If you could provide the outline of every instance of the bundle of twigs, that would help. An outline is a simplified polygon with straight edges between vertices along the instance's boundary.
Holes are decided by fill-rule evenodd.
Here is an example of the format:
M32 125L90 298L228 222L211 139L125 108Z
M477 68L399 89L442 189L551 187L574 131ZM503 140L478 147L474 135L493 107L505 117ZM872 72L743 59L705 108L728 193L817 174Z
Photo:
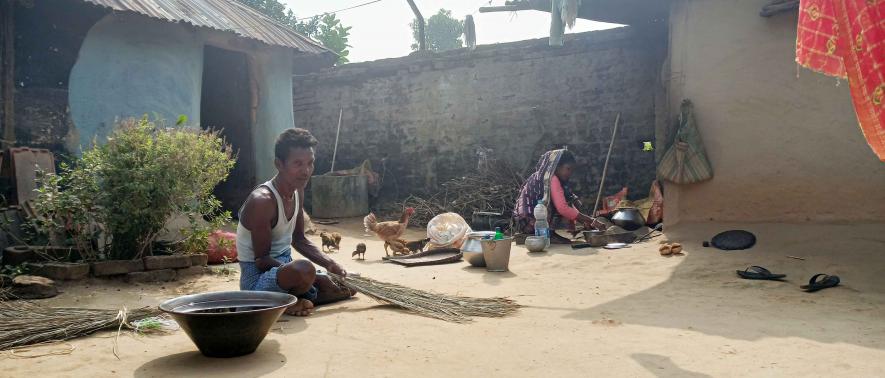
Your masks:
M476 171L464 176L452 179L442 184L440 190L426 197L411 195L401 203L401 207L412 207L416 210L411 219L414 224L425 226L436 215L447 212L453 212L457 213L466 219L470 219L474 212L497 212L507 216L511 214L521 187L525 179L519 172L506 162L495 160L490 160Z
M128 327L131 322L159 315L160 311L155 308L143 308L132 310L123 309L119 310L75 308L62 308L46 307L22 301L0 301L0 351L18 347L48 342L66 340L90 334L102 330L118 330L124 327Z
M471 321L471 317L486 317L499 318L514 314L521 307L511 299L503 298L477 298L445 295L406 287L395 284L377 281L370 278L352 275L342 277L330 274L337 282L379 301L400 307L418 314L451 322L462 323Z

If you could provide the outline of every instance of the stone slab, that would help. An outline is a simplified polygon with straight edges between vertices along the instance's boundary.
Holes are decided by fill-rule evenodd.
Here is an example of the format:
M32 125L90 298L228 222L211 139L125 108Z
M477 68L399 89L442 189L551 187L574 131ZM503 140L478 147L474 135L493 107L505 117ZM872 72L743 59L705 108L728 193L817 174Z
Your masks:
M56 280L76 280L85 278L89 276L90 269L90 265L85 263L69 263L48 262L44 263L30 264L32 274Z
M144 271L144 261L139 259L140 260L114 260L97 262L91 263L91 271L93 276L100 277L125 274L132 272L137 272Z
M135 283L165 282L176 280L176 271L173 269L161 269L159 270L152 270L140 272L132 272L127 274L125 278L126 282Z
M13 285L11 294L18 299L39 299L50 298L58 295L58 291L53 280L45 277L26 275L23 275L13 278Z
M143 258L145 269L146 270L172 269L185 268L191 266L191 257L187 255L173 255L169 256L149 256Z
M191 260L191 265L200 267L208 265L208 255L206 254L191 254L193 255L189 255Z

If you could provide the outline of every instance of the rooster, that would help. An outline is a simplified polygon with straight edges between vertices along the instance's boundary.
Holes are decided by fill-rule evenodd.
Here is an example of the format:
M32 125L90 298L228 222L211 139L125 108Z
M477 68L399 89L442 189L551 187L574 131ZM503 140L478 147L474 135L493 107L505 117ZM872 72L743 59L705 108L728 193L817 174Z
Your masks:
M376 217L372 212L364 218L364 224L366 231L374 233L377 237L385 242L385 251L387 254L387 249L390 244L390 241L397 241L405 231L410 218L415 212L414 208L409 207L404 210L399 221L394 221L378 222Z

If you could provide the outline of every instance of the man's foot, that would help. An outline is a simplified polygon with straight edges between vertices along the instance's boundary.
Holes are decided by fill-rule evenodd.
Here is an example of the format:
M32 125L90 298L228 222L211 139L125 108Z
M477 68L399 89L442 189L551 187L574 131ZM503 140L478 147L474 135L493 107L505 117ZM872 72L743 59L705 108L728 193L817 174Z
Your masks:
M348 299L356 294L357 292L346 287L337 285L330 277L323 275L317 275L316 279L314 283L318 290L317 296L315 300L316 305L321 305Z
M309 300L299 298L297 302L294 305L290 306L285 310L285 314L301 317L310 315L313 311L315 305Z

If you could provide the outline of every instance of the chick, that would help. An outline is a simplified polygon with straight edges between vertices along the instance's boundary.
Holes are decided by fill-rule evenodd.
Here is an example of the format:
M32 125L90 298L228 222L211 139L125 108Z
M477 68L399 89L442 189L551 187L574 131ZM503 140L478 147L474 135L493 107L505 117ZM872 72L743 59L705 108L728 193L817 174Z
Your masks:
M425 239L424 239L405 243L405 247L412 253L421 252L423 252L426 245L430 240L429 238Z
M334 245L335 249L340 251L340 244L342 239L342 235L337 232L333 232L330 234L334 242Z
M361 260L365 260L364 256L366 251L366 246L364 243L360 243L356 245L356 250L352 253L352 257L357 257Z

